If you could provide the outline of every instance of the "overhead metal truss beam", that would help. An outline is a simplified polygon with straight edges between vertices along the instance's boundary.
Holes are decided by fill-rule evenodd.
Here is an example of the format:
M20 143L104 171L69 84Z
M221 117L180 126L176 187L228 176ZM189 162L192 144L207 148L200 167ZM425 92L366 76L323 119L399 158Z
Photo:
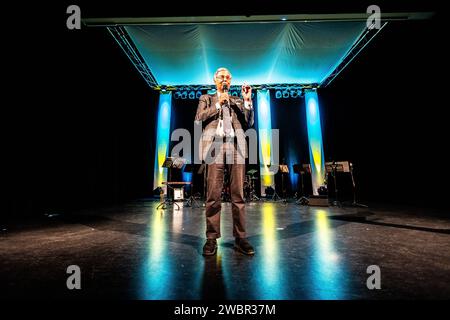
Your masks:
M107 28L110 33L114 38L133 64L144 79L151 88L154 88L158 86L158 82L151 72L141 55L123 26L108 26Z
M276 94L276 98L292 98L303 97L306 92L315 90L318 88L318 84L311 84L307 85L303 84L272 84L270 85L252 85L253 90L273 90ZM172 91L174 99L198 99L202 94L207 93L214 94L216 89L214 85L184 85L180 86L160 86L153 89L166 93ZM233 96L241 96L241 86L237 85L232 85L229 90L229 94ZM252 99L256 93L252 92Z
M312 84L291 84L285 83L283 84L263 84L251 85L252 89L255 90L273 89L276 90L300 90L305 89L303 90L314 89L320 86L316 83ZM156 90L167 91L207 91L216 89L215 85L173 85L167 86L161 85L153 88ZM239 85L231 85L229 91L241 91L241 86Z
M366 28L365 30L346 54L336 68L320 83L320 87L325 87L329 85L349 64L367 45L387 24L388 22L386 21L381 24L381 26L379 29L371 28Z

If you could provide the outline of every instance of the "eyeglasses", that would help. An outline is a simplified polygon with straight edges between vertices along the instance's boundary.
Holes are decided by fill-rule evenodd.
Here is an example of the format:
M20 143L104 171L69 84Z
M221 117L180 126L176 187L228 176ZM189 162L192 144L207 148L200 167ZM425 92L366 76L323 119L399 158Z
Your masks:
M217 74L216 79L229 80L231 79L231 77L228 73L227 75L218 75Z

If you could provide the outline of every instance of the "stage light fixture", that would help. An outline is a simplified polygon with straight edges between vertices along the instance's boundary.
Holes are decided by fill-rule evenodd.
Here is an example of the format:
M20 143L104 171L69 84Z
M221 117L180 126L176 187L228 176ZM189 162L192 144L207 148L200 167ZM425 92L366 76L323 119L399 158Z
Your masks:
M290 93L291 98L297 98L298 96L297 90L291 90Z
M282 94L280 90L276 90L275 94L275 98L278 99L280 99L282 96Z
M202 93L201 91L197 91L196 96L197 99L201 97Z
M187 91L183 91L181 94L181 98L184 99L188 98L187 97Z
M271 133L272 132L270 94L270 90L257 90L257 108L256 112L259 134L258 138L259 144L259 149L260 169L261 187L274 186L274 179L273 174L268 170L271 162L271 156L273 151ZM260 190L264 193L264 188Z
M320 112L318 96L315 90L308 90L305 95L306 120L307 126L309 150L309 153L311 161L311 177L314 195L318 195L317 188L322 185L325 177L324 151L323 150L322 133L320 117Z
M194 91L190 91L188 96L190 100L191 99L195 99L195 92Z
M157 129L154 167L153 188L161 187L163 181L167 181L167 170L162 167L169 149L170 137L170 127L172 96L170 90L168 94L160 94L159 98L157 120Z
M181 96L181 94L178 90L176 93L175 91L174 97L175 99L179 99Z
M286 90L284 90L283 93L283 98L289 98L289 92Z

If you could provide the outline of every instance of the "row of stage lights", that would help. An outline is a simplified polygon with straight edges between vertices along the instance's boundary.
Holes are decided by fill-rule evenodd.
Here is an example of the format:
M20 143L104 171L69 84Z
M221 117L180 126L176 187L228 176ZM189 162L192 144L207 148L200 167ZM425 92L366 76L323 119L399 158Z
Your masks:
M257 90L265 90L270 89L274 91L276 99L286 99L290 98L294 99L303 97L306 90L316 90L317 86L301 87L297 85L291 86L282 86L268 87L264 85L262 86L254 86L252 94L253 99ZM211 94L215 94L216 90L211 87L191 87L187 86L185 87L170 87L160 87L156 89L163 93L172 91L174 99L191 99L189 100L199 99L201 95L206 93ZM235 86L230 88L229 95L239 97L241 94L241 87Z
M285 98L283 99L290 98L299 98L303 96L304 94L304 90L302 89L293 89L289 90L276 90L275 93L275 97L276 99L280 99Z
M203 93L201 92L203 91L174 91L176 92L172 96L176 99L199 99ZM238 97L241 95L240 91L232 90L228 92L231 96L235 96ZM208 91L208 93L213 94L216 92L214 91ZM255 94L253 91L252 93L252 97L253 99Z
M173 95L174 98L177 99L199 99L202 94L202 92L200 91L176 91Z

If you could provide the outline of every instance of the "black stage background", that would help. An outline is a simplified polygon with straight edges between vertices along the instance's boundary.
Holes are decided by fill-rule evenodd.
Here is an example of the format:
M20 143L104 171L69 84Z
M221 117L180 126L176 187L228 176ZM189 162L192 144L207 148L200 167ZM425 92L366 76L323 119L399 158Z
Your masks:
M66 1L59 4L35 4L26 11L5 10L13 20L16 12L22 12L23 29L15 23L15 32L7 34L15 70L10 77L8 95L13 97L6 109L7 134L6 153L8 162L6 167L7 179L2 181L7 190L6 210L2 210L2 219L39 215L50 212L69 212L75 209L119 202L152 195L152 186L157 93L151 91L125 55L105 29L83 27L81 31L68 31L65 25L65 10L70 3ZM439 39L444 34L438 16L432 21L391 22L330 85L319 92L326 159L351 160L355 163L361 202L438 207L446 207L447 169L444 153L447 145L444 91L439 75L445 76L446 56ZM83 16L106 16L199 15L217 12L208 5L159 9L146 5L91 3L79 1ZM331 4L288 5L281 7L279 2L249 2L245 8L230 3L220 14L249 14L287 12L345 12L351 9L364 11L369 3L354 5ZM386 11L403 11L434 8L431 3L421 4L398 2L379 6ZM291 119L305 117L290 110L289 117L274 115L273 128L293 126ZM283 108L299 101L279 99L271 109ZM282 133L282 147L285 151L291 144ZM307 147L298 139L297 144L302 148ZM174 119L182 118L177 112Z

